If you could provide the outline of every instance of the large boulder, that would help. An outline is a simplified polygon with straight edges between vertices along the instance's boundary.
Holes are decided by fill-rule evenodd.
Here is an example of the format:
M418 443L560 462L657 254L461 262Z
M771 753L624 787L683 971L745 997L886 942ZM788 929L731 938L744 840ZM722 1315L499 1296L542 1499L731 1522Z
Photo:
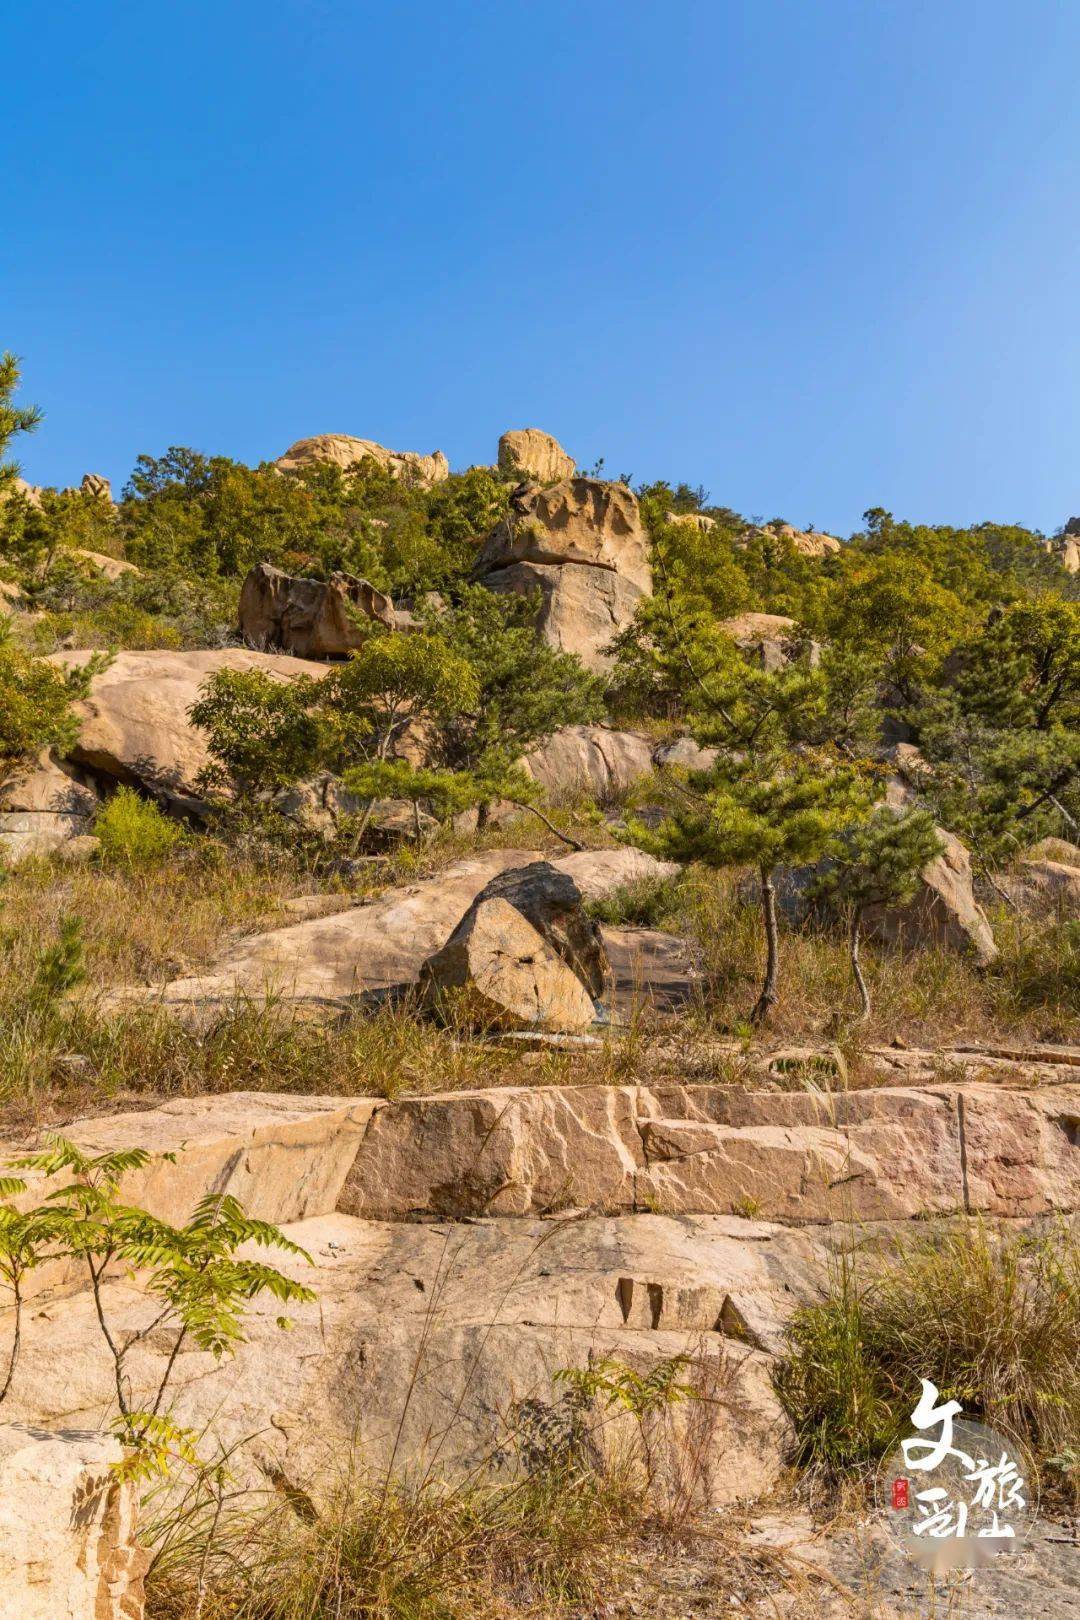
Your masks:
M423 487L445 481L449 475L449 463L441 450L428 455L411 451L397 452L372 441L341 434L323 434L295 441L274 463L282 472L297 471L320 465L336 465L347 472L368 458L393 476Z
M544 484L572 478L576 470L575 458L563 449L554 437L535 428L507 431L500 437L498 451L498 466L502 471Z
M387 891L374 901L244 938L229 945L207 972L153 990L128 992L194 1014L231 1002L239 995L333 1009L348 1005L357 997L416 982L423 962L445 943L476 897L497 873L544 859L536 850L489 850L462 859L432 878ZM626 885L652 875L670 875L676 868L637 849L623 848L576 852L550 860L555 870L568 872L585 899L598 899Z
M361 645L368 632L360 620L395 629L395 612L392 599L363 579L344 572L334 572L327 581L289 575L265 561L253 567L244 581L239 602L239 631L246 644L260 650L280 650L304 658L342 658Z
M197 777L209 760L205 737L189 720L189 712L209 676L222 669L262 671L281 681L304 675L323 677L326 666L290 657L234 648L183 652L169 650L121 651L92 681L89 695L74 706L80 722L79 737L67 758L95 776L142 787L171 805L187 809L198 809ZM86 650L52 654L49 661L66 668L85 665L94 655Z
M982 966L993 962L998 954L990 924L974 895L970 854L962 842L951 832L937 828L943 851L921 871L919 887L913 899L901 905L870 907L864 916L868 934L884 943L906 947L931 945L974 957Z
M474 908L492 899L502 899L512 904L584 984L595 1000L603 996L610 980L610 970L599 925L584 910L584 895L571 874L546 860L540 860L523 867L510 869L495 876L484 888L473 904Z
M138 1486L134 1480L120 1478L115 1471L123 1456L119 1443L108 1435L75 1428L52 1432L24 1424L0 1426L0 1590L4 1620L140 1620L144 1613L144 1576L150 1559L136 1541Z
M596 724L564 727L547 738L523 758L522 764L530 776L541 785L549 798L571 800L585 793L603 803L610 803L624 796L639 779L649 773L653 764L653 742L644 735Z
M0 861L14 864L28 857L47 853L86 833L99 803L97 794L80 780L71 766L65 769L50 750L43 750L35 760L5 780L0 787Z
M82 478L80 488L82 493L112 503L112 491L110 479L102 475L88 472Z
M743 532L737 544L744 547L754 539L777 539L790 542L795 551L801 555L817 559L838 553L842 548L842 542L834 536L815 530L801 531L787 522L775 522L762 527L754 527Z
M523 595L540 594L537 630L550 645L577 655L589 669L602 670L609 664L608 647L614 636L631 622L641 597L651 591L648 539L634 495L626 485L585 478L569 478L550 486L528 485L515 491L507 517L488 535L475 564L475 573L489 589Z
M125 560L82 548L73 548L71 554L113 584L126 575L137 575L140 571L135 565Z
M518 562L483 576L480 582L495 593L540 597L535 623L540 637L556 649L577 656L588 670L601 673L610 667L611 659L607 650L614 637L631 623L642 594L637 586L608 569L576 565L561 566Z
M568 478L553 486L529 485L515 492L508 515L487 537L476 561L476 572L483 575L519 562L543 565L578 564L612 571L644 593L651 590L648 539L635 496L625 484L585 478Z
M420 976L421 995L427 1004L439 1010L453 1004L469 1020L490 1029L572 1031L587 1029L596 1017L593 1000L582 981L513 904L502 898L479 899L468 911L443 947L423 964Z
M1034 919L1059 918L1070 921L1080 919L1080 864L1045 858L1029 858L1020 860L1011 871L996 876L993 887L987 885L985 897L990 905L1002 892L1022 915Z

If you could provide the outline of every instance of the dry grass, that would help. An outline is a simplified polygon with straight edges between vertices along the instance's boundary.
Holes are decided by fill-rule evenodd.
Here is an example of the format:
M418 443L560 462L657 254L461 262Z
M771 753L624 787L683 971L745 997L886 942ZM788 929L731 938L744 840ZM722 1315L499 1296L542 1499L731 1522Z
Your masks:
M695 871L678 883L639 885L604 906L615 921L642 921L686 935L703 967L703 997L685 1009L675 1029L644 1007L609 1031L600 1047L589 1053L532 1052L486 1045L464 1029L440 1029L418 1016L409 1001L315 1026L270 1003L237 1001L196 1032L153 1004L121 1007L103 994L119 985L155 986L199 971L239 936L289 922L288 901L315 894L329 910L435 873L460 856L488 847L556 848L558 843L531 817L484 834L452 833L340 875L292 852L195 840L162 862L74 867L42 859L0 875L0 1104L9 1134L33 1123L161 1095L247 1089L381 1094L511 1083L549 1084L625 1082L658 1075L752 1085L755 1066L738 1049L751 1035L743 1021L757 991L762 949L756 908L739 900L735 880ZM855 1007L844 941L822 933L784 933L782 1001L766 1035L772 1042L837 1040L857 1080L861 1047L902 1037L911 1046L947 1046L962 1041L1080 1040L1080 943L1064 929L1023 930L1014 919L1001 919L1002 962L990 973L941 950L864 953L876 1009L869 1024L856 1028L845 1015ZM600 844L605 835L593 826L589 841Z
M205 1591L200 1620L406 1620L494 1620L503 1615L556 1616L598 1599L620 1560L624 1539L641 1517L641 1498L623 1480L566 1464L502 1486L476 1484L454 1487L435 1480L414 1491L353 1477L344 1483L326 1510L301 1516L283 1502L214 1522L185 1526L183 1537L161 1557L150 1586L149 1620L191 1620L197 1612L200 1577Z
M782 935L781 1000L771 1021L770 1032L781 1038L842 1037L856 1046L887 1042L899 1036L911 1047L951 1046L964 1041L1080 1041L1080 943L1068 926L1025 925L1012 914L992 919L1002 956L991 970L980 969L973 961L939 947L913 950L863 948L863 965L874 1005L870 1021L855 1028L857 1006L845 938L827 931L786 929ZM674 907L657 922L693 940L706 978L706 1001L713 1024L740 1031L760 985L764 956L758 907L739 898L737 878L697 869L676 889Z
M1080 1497L1080 1252L1076 1232L1065 1221L1044 1231L1004 1232L970 1219L941 1233L902 1241L890 1255L859 1251L855 1245L839 1254L825 1299L796 1313L789 1328L790 1352L777 1373L778 1388L795 1426L801 1463L831 1478L868 1469L897 1444L919 1395L919 1378L932 1378L945 1399L959 1399L967 1415L998 1425L1026 1440L1044 1472L1043 1484Z

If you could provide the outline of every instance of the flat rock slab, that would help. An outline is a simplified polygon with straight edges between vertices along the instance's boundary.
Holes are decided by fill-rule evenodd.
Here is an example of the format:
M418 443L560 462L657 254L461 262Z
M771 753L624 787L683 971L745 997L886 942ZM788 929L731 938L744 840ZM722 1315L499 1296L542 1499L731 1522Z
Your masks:
M748 1091L733 1086L512 1087L400 1099L373 1116L340 1197L339 1208L374 1219L408 1219L423 1215L533 1214L577 1207L615 1212L652 1209L671 1214L750 1214L783 1221L889 1220L962 1211L1012 1218L1080 1208L1080 1086L1026 1093L989 1086L890 1088L831 1093Z
M756 1495L776 1482L789 1435L770 1383L770 1358L746 1323L775 1335L796 1301L811 1296L824 1252L818 1235L717 1217L675 1221L658 1216L388 1225L337 1215L293 1224L287 1233L314 1257L314 1269L289 1256L277 1263L316 1289L317 1303L290 1308L293 1330L278 1329L279 1304L256 1302L236 1357L222 1361L186 1347L178 1357L173 1419L227 1445L244 1440L236 1468L265 1483L265 1473L302 1488L338 1477L354 1440L367 1466L382 1469L395 1452L400 1466L513 1468L522 1446L550 1444L570 1418L565 1389L553 1375L610 1354L644 1370L676 1354L693 1358L685 1376L710 1393L708 1403L685 1403L672 1410L675 1424L703 1424L704 1495L713 1504ZM112 1372L86 1295L31 1307L25 1329L23 1358L10 1409L17 1421L80 1423L109 1405ZM106 1287L106 1311L125 1334L146 1322L154 1307L129 1281ZM161 1371L171 1344L153 1335L131 1353L133 1399L145 1398ZM605 1449L631 1437L625 1425L605 1412L600 1443ZM673 1459L679 1454L674 1430L660 1448Z
M646 1008L671 1013L695 998L700 983L691 948L683 938L662 931L647 928L603 926L601 930L613 978L612 1011L623 1020Z
M436 876L410 886L394 888L372 902L245 938L229 948L207 974L177 980L161 989L122 992L174 1007L210 1007L233 1001L238 995L340 1006L361 995L415 982L425 959L444 944L479 893L499 873L548 859L541 851L494 850L460 860ZM619 849L577 852L550 860L550 865L572 877L586 899L598 898L632 881L674 869L637 849Z

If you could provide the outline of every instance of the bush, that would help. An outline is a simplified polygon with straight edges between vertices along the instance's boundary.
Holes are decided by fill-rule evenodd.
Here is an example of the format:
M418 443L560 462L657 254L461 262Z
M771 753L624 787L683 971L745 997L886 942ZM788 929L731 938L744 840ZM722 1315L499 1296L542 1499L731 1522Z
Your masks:
M587 902L585 910L596 920L609 926L639 926L657 929L672 925L678 914L682 874L673 877L651 876L626 884L602 898Z
M825 1299L798 1312L789 1326L789 1353L778 1369L776 1384L796 1430L799 1461L834 1476L868 1467L895 1448L919 1397L921 1377L931 1378L945 1399L959 1399L967 1414L1025 1438L1038 1461L1055 1468L1075 1491L1080 1491L1080 1253L1074 1233L1064 1226L1042 1234L999 1234L974 1221L939 1238L907 1243L890 1258L841 1255Z
M131 867L152 864L163 860L175 851L184 838L183 829L166 817L156 804L143 798L130 787L121 786L97 815L94 830L101 843L101 856L107 862Z

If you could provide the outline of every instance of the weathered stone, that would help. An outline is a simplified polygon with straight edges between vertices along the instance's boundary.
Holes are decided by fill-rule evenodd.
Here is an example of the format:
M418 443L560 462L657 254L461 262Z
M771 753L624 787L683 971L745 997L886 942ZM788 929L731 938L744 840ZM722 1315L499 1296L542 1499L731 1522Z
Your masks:
M1013 871L996 875L993 888L987 883L983 897L991 905L1003 892L1022 915L1035 919L1058 917L1068 921L1080 918L1080 864L1030 856L1017 863Z
M498 872L543 858L537 850L489 850L454 863L435 878L391 890L374 902L245 938L228 948L209 972L155 989L124 992L168 1006L197 1010L233 1000L237 994L256 997L270 995L282 1001L338 1006L361 994L416 982L423 961L443 944L477 895ZM669 872L673 868L640 851L626 847L610 850L584 851L553 859L551 865L570 874L587 899L598 898L648 874Z
M0 1595L4 1620L140 1620L144 1613L143 1579L150 1559L136 1541L138 1486L131 1480L120 1480L114 1471L123 1454L119 1443L108 1435L70 1429L54 1433L26 1425L11 1424L0 1427Z
M754 612L745 612L720 622L719 628L731 638L745 655L767 672L774 672L789 663L796 648L796 621L783 615ZM817 663L818 650L815 644L810 645L811 664Z
M609 985L610 970L599 925L583 909L584 896L570 873L544 859L523 867L509 869L492 878L473 903L474 907L495 898L507 901L521 914L581 981L594 999L601 999Z
M698 512L690 512L680 513L669 510L666 514L666 522L670 524L681 524L691 526L704 535L716 529L717 525L716 519L706 514Z
M421 994L429 1006L444 1010L456 996L455 1011L485 1028L572 1031L588 1028L596 1016L593 1000L582 982L515 906L500 898L477 900L442 947L423 964L420 975Z
M774 522L763 527L747 529L739 538L737 544L744 547L756 539L767 543L771 540L788 541L798 554L818 559L837 553L842 549L842 542L834 536L815 530L801 531L786 522Z
M932 945L972 956L983 965L993 962L998 953L989 922L974 897L970 857L966 848L954 835L940 828L936 829L943 846L942 852L920 872L920 888L912 900L902 905L867 908L864 918L868 935L890 945L917 946Z
M206 1448L243 1442L230 1460L239 1475L263 1486L267 1476L316 1495L332 1489L342 1451L354 1447L377 1479L390 1461L431 1465L431 1437L438 1436L438 1471L449 1475L476 1468L506 1477L555 1453L570 1412L554 1373L611 1355L645 1370L678 1354L691 1357L684 1378L708 1397L676 1417L706 1421L693 1447L658 1423L654 1433L662 1478L683 1458L700 1452L701 1472L683 1484L705 1506L754 1497L778 1480L789 1437L756 1336L776 1340L793 1305L811 1296L825 1251L816 1237L751 1221L673 1221L651 1216L563 1221L485 1220L469 1225L384 1225L339 1214L286 1229L314 1258L314 1268L286 1254L274 1262L316 1290L317 1302L290 1307L293 1331L277 1330L278 1303L255 1301L235 1357L218 1362L188 1346L176 1360L172 1417L206 1436ZM37 1311L27 1323L22 1374L13 1392L13 1416L30 1421L77 1421L108 1406L112 1374L88 1297L82 1295ZM106 1309L125 1335L148 1323L155 1308L127 1281L106 1284ZM159 1378L170 1340L151 1335L128 1358L134 1397L143 1398ZM595 1413L599 1449L635 1439L636 1425L622 1426L606 1411Z
M239 630L246 644L263 651L280 650L304 658L340 658L359 647L370 632L356 617L393 629L397 626L393 600L363 579L337 571L326 581L292 576L264 561L251 569L244 582L239 603Z
M102 475L88 472L83 475L80 487L82 493L112 503L112 489L110 480Z
M711 747L704 747L689 736L682 736L671 742L662 744L655 749L653 759L657 766L675 767L687 770L709 770L718 758L718 749Z
M84 833L88 825L87 818L80 814L44 811L0 813L0 860L13 865L31 857L47 854Z
M73 548L70 554L101 574L110 582L114 582L126 575L139 573L138 568L133 564L124 560L83 548Z
M506 565L484 575L480 582L495 593L540 597L535 623L538 634L555 649L576 655L590 672L603 672L611 666L610 645L614 637L631 623L643 593L636 584L607 568L575 564L558 565L523 562Z
M564 727L547 738L527 755L522 762L529 775L543 787L549 798L571 800L585 793L603 803L610 803L623 797L641 777L648 775L653 765L653 745L650 739L638 733L620 730L597 724Z
M79 780L70 767L66 768L48 748L40 752L35 760L4 779L0 792L0 811L45 812L90 816L96 811L99 801L94 791Z
M488 535L476 562L476 573L484 575L520 562L545 566L573 564L598 568L616 573L641 593L651 591L651 573L648 557L648 537L641 519L636 497L626 485L587 478L568 478L551 487L532 485L515 492L508 516Z
M449 463L441 451L426 455L412 451L400 452L390 450L373 441L340 434L325 434L295 441L274 464L283 472L298 471L317 465L335 465L347 471L370 459L393 476L422 487L445 481L449 475Z
M567 478L553 486L527 485L515 492L508 515L487 537L475 564L475 573L489 589L518 594L540 593L537 630L550 645L579 656L590 670L607 667L611 639L631 622L639 600L652 589L647 536L634 495L626 485L585 478Z
M196 778L209 760L204 736L189 720L188 714L208 677L220 669L259 670L284 681L305 674L322 678L326 666L285 656L234 648L217 651L120 651L92 682L89 696L74 706L80 721L79 737L67 758L117 781L143 786L167 801L186 806L197 800ZM88 650L52 654L49 661L65 668L84 665L92 656Z
M78 834L59 846L56 852L57 860L68 865L76 865L85 863L99 856L102 846L100 838L91 834Z
M508 431L500 437L498 451L498 465L501 470L542 484L572 478L576 470L575 458L565 451L554 437L535 428Z
M671 1215L748 1213L786 1221L893 1220L965 1210L1015 1216L1080 1208L1080 1091L1074 1085L1027 1093L973 1084L960 1087L884 1087L855 1092L753 1091L721 1086L569 1087L512 1088L403 1099L374 1117L345 1185L340 1206L348 1212L396 1220L421 1212L459 1218L487 1213L524 1215L573 1206L613 1213L652 1208Z

